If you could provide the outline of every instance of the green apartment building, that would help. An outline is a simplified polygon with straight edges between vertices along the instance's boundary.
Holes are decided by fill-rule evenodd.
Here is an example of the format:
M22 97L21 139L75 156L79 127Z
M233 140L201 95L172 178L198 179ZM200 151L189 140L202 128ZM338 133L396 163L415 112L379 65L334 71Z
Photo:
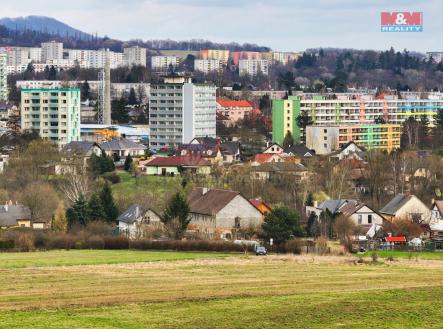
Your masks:
M21 94L21 130L37 130L43 139L49 140L61 146L74 141L80 141L81 106L80 101L80 89L22 89Z
M300 113L300 96L289 96L287 100L273 100L272 119L273 124L272 129L273 142L280 144L282 144L285 137L288 131L292 134L295 141L298 142L301 134L300 129L297 125L296 120Z

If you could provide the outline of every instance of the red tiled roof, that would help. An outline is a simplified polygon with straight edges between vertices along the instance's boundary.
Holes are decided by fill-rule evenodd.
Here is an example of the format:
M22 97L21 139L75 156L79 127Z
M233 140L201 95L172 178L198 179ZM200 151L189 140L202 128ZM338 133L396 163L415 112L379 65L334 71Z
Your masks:
M248 101L244 100L236 101L234 100L218 99L217 102L220 106L225 107L253 107L253 105Z
M406 238L403 236L397 236L395 237L386 237L385 240L387 242L406 242Z
M276 154L268 153L260 153L255 155L251 158L251 162L264 163L268 161L273 157L277 155Z
M144 166L201 166L210 165L209 162L199 155L193 155L189 156L177 156L159 157L155 158Z

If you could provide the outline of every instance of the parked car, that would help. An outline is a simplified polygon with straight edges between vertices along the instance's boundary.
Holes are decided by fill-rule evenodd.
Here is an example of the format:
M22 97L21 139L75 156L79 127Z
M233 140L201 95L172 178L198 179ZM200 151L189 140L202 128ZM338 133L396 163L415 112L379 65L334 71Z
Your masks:
M265 247L260 246L256 248L255 252L257 256L263 255L267 255L267 251Z

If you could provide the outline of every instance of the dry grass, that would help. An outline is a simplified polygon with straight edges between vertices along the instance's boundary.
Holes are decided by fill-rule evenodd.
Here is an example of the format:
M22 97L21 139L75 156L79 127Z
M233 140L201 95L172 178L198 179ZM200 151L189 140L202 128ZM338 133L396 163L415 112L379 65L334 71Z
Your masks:
M344 292L367 291L421 287L437 287L443 285L443 263L432 263L409 261L405 260L387 265L354 265L353 258L339 257L280 256L268 257L232 257L224 259L206 259L145 263L101 265L17 268L0 270L1 285L0 290L0 310L21 310L74 307L94 307L106 305L122 305L130 303L144 303L173 302L185 300L218 299L238 297L256 297L307 294L329 292Z

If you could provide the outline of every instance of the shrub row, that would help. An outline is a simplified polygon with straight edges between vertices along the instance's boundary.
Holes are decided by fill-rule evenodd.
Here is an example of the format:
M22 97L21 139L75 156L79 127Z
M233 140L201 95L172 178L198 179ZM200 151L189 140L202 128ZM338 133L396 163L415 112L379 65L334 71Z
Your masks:
M134 241L130 241L129 246L131 249L144 250L163 250L186 251L204 251L227 252L244 252L246 247L248 251L254 251L252 246L247 247L229 242L223 241L201 240L166 240L162 241L148 240L136 240Z

